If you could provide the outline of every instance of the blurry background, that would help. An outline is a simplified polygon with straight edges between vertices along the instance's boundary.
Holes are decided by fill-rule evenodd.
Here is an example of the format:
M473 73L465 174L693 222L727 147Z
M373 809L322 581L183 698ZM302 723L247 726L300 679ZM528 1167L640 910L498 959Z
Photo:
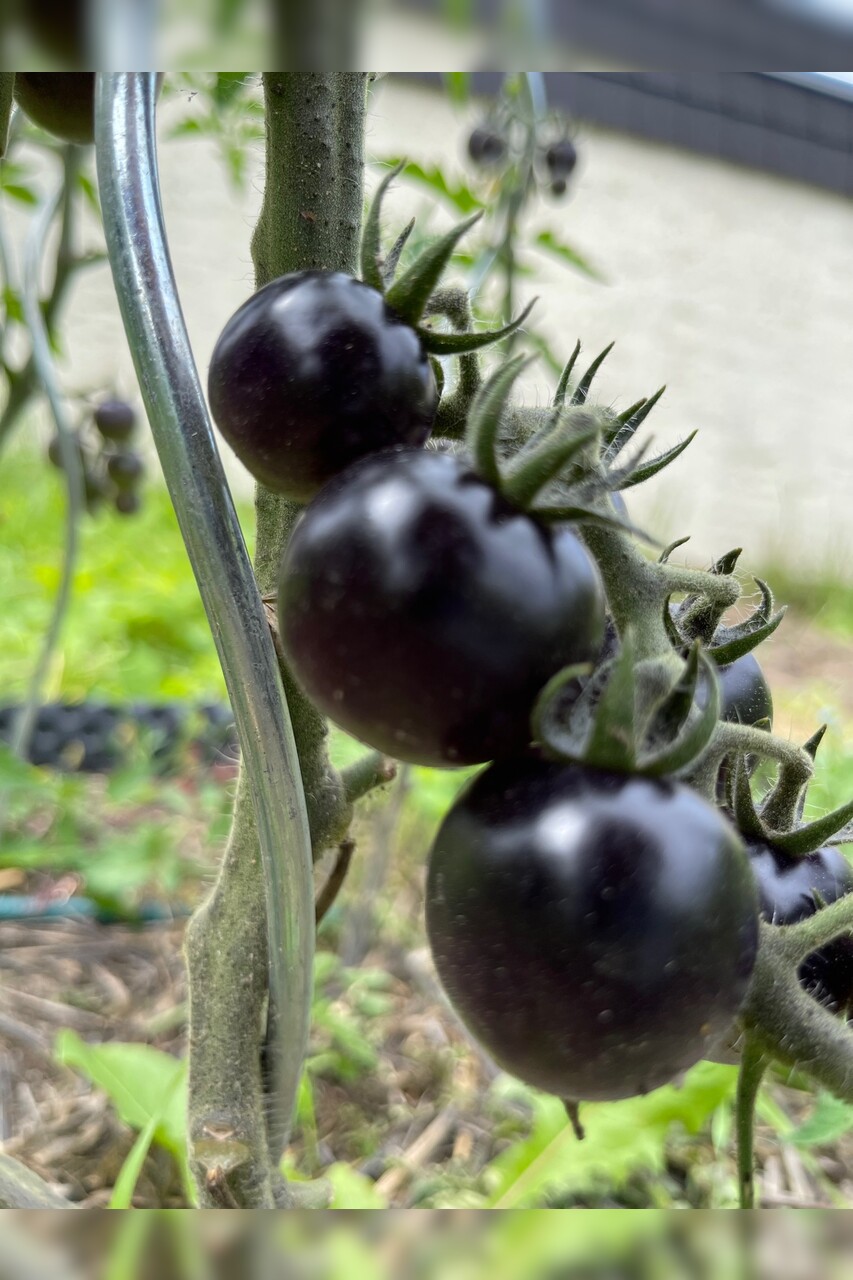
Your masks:
M578 337L590 356L614 339L617 346L599 375L598 395L623 407L666 382L668 390L655 414L654 437L663 443L698 427L701 434L667 481L637 492L636 511L665 539L691 533L691 554L702 561L738 542L754 564L847 577L853 573L853 507L846 500L853 455L853 365L849 358L847 293L853 258L853 84L829 75L556 73L545 77L550 102L569 113L579 157L568 200L541 197L528 212L530 228L552 228L583 254L596 275L562 268L546 253L531 254L519 298L540 297L533 320L559 358L566 359ZM200 100L178 85L161 107L163 198L184 307L202 375L220 327L253 287L248 237L260 204L261 140L247 146L242 186L227 182L215 140L173 138L174 128L191 128ZM464 172L466 136L483 111L477 99L456 110L436 82L389 74L373 90L367 150L374 160L402 155L457 179ZM66 334L68 376L78 386L133 386L108 271L90 271L76 285L73 323ZM433 232L455 211L401 182L388 205L401 223L414 211L423 230ZM547 396L555 375L537 366L526 382L529 399ZM240 493L249 494L249 481L235 465L231 470ZM495 90L496 77L474 79L474 90ZM15 205L5 214L16 235Z

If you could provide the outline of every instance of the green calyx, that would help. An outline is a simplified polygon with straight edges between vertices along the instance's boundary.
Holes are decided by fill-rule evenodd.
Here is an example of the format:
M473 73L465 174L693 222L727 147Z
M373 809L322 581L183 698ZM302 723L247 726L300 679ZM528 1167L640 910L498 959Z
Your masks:
M363 282L378 290L399 317L417 331L426 352L433 356L466 354L479 350L512 334L524 323L534 303L530 303L518 317L499 329L479 332L435 332L421 322L430 311L430 303L458 243L482 216L480 212L462 222L424 248L402 274L397 274L400 258L414 226L414 220L405 226L386 255L382 252L381 219L383 200L391 183L405 167L402 162L386 174L380 183L369 209L364 225L360 253L360 269Z
M780 761L776 780L757 802L754 795L749 760L746 750L734 752L728 780L728 806L739 829L745 836L770 844L793 858L801 857L828 845L842 845L853 841L853 800L815 820L804 822L803 816L811 773L808 762L813 761L826 729L824 724L804 745L801 752Z
M509 398L519 374L531 363L531 357L517 356L500 365L475 392L466 412L465 443L474 469L517 507L548 522L591 522L641 533L614 511L610 496L614 486L613 477L605 472L600 464L602 435L608 422L606 412L579 402L560 403L540 413L532 431L512 449L506 448L506 427L514 413Z
M618 653L596 669L571 667L557 674L541 692L532 713L533 738L550 757L613 771L657 776L678 774L686 770L701 757L717 729L721 696L714 665L697 642L673 678L671 665L650 661L636 662L631 630L622 637ZM708 695L704 706L699 706L696 696L700 682L706 683Z
M754 579L760 594L760 602L747 618L735 624L726 625L721 622L726 609L719 601L699 593L690 594L678 604L668 606L665 621L674 645L678 648L689 644L699 638L720 666L728 664L750 652L776 630L786 613L786 606L776 611L773 594L767 583L758 577ZM733 573L741 552L738 547L720 558L707 571L714 576L727 576ZM665 556L683 542L682 540L666 550Z

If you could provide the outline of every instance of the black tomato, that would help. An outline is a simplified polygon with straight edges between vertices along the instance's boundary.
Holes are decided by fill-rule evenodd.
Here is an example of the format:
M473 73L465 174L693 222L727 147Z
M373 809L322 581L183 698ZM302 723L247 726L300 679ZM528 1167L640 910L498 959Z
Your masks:
M94 142L94 106L95 72L19 73L15 77L15 97L22 110L31 120L49 132L66 141L83 145Z
M559 181L564 180L573 172L577 162L577 154L575 146L570 139L565 138L551 144L546 150L545 159L548 169L553 178Z
M119 490L128 491L135 489L144 472L144 463L139 455L130 451L113 454L107 461L107 471L110 478Z
M136 423L136 414L132 406L121 400L105 400L98 405L94 412L94 421L98 430L104 438L116 442L124 442L132 436Z
M468 152L470 157L476 164L485 165L494 165L501 161L506 153L506 140L491 129L484 127L477 127L471 133L468 140Z
M259 290L230 318L216 344L209 369L209 403L218 428L245 466L260 483L296 501L307 502L329 478L365 455L394 445L422 445L429 436L439 397L433 373L418 334L395 314L378 291L341 272L305 271L282 276Z
M570 528L549 528L511 505L453 454L431 449L393 449L363 460L326 486L297 523L282 563L278 592L280 636L298 679L313 701L347 732L398 759L427 765L452 766L482 762L522 749L530 739L529 719L535 696L550 677L567 664L594 659L604 634L603 592L596 565Z
M771 692L759 664L751 651L731 663L717 667L721 698L720 717L724 721L739 722L746 725L755 725L765 719L772 723L773 709ZM707 702L707 685L704 680L700 680L696 694L696 704L703 708Z
M141 509L141 500L139 496L136 492L129 490L120 490L115 494L114 501L115 510L120 514L125 515L134 515Z
M46 53L58 61L71 66L85 65L87 53L86 28L86 0L27 0L20 15L26 30L38 44L40 53Z
M758 933L755 885L740 838L719 811L682 784L526 757L496 763L478 775L452 806L440 829L429 860L426 900L427 931L438 974L462 1021L502 1068L534 1086L567 1099L608 1100L644 1093L669 1081L700 1059L732 1022L743 999L754 964Z
M853 890L853 868L837 848L827 847L801 857L793 857L770 845L755 841L747 841L747 850L758 887L760 914L770 922L782 925L794 923L811 915L819 908L815 894L826 906ZM799 970L800 983L823 1004L835 1012L847 1012L853 1009L853 939L839 939L807 958Z
M773 709L771 692L756 657L751 651L731 663L718 667L718 673L721 689L721 719L753 726L764 719L772 723Z
M84 145L94 143L94 114L95 72L18 72L15 78L14 95L20 107L32 121L64 141ZM158 78L158 90L162 82L162 73Z

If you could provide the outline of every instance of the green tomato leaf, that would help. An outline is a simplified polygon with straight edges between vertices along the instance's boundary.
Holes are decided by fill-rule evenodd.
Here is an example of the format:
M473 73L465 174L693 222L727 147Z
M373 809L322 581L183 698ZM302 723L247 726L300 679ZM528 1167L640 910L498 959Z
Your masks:
M30 206L36 206L38 203L38 199L34 192L27 187L14 183L2 183L2 189L4 194L20 203Z
M186 1157L187 1063L148 1045L125 1043L87 1044L67 1028L58 1034L55 1046L55 1056L59 1062L78 1071L109 1096L121 1120L132 1128L142 1132L154 1120L154 1140L181 1161Z
M402 175L421 186L425 186L455 210L464 215L472 213L485 207L484 203L465 183L451 183L439 166L424 166L412 161L405 161L402 170ZM389 159L384 162L394 167L402 161L398 157Z
M643 1096L602 1104L582 1104L581 1115L586 1137L579 1142L566 1118L564 1104L557 1098L532 1094L535 1121L530 1136L501 1153L483 1173L489 1189L488 1207L506 1209L533 1206L549 1193L580 1194L603 1184L618 1187L639 1168L654 1173L664 1169L667 1136L676 1125L693 1134L699 1132L721 1105L730 1099L735 1088L736 1068L701 1061L689 1072L680 1086L668 1085Z
M323 1171L323 1178L331 1184L333 1191L333 1197L330 1208L348 1210L368 1210L387 1209L389 1205L382 1195L377 1191L373 1182L347 1164L337 1162Z
M574 267L590 278L603 282L606 278L576 250L571 246L559 239L552 230L543 230L535 237L533 244L557 259Z
M802 1148L819 1146L835 1141L853 1128L853 1105L838 1099L828 1093L819 1093L813 1111L805 1121L791 1132L785 1135L785 1141Z
M129 1209L132 1205L132 1198L150 1147L154 1139L158 1121L158 1116L152 1116L145 1127L140 1133L124 1162L115 1183L109 1203L109 1209Z

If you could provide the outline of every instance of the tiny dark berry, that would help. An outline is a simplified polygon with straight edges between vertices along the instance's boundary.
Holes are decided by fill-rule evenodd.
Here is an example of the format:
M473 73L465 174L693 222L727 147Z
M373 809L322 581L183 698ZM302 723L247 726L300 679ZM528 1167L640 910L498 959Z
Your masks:
M577 153L574 145L570 139L565 138L551 144L546 150L545 159L549 171L554 178L567 178L573 171L577 162Z
M132 490L144 473L144 465L139 455L133 452L122 452L115 454L108 459L107 470L110 478L120 490Z
M114 499L114 505L117 512L123 515L132 515L138 512L141 506L141 500L136 492L124 490L117 493Z
M556 196L561 197L567 192L567 181L563 178L559 178L551 182L550 189L551 193Z
M136 424L136 414L132 406L121 400L108 400L101 403L96 409L94 415L95 425L105 439L119 442L127 440L132 434Z
M502 137L490 129L479 127L473 130L468 140L468 152L471 159L478 164L489 165L498 163L504 156L506 152L506 142Z

